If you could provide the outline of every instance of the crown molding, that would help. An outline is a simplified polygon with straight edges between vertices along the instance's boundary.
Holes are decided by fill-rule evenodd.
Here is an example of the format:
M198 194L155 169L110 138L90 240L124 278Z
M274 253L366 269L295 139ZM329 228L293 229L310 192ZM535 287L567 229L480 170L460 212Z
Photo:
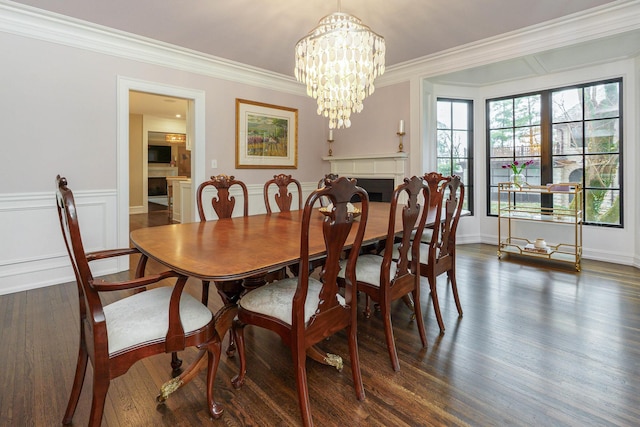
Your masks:
M82 49L113 56L231 81L298 95L306 95L305 87L292 77L180 47L152 39L35 8L6 0L0 0L0 31L12 34Z
M640 0L621 0L599 7L518 30L478 41L388 67L386 72L376 83L377 88L407 81L416 76L427 78L552 50L640 29Z
M306 95L305 87L292 77L169 44L6 0L0 0L0 31L132 60L254 86L302 96ZM402 83L416 77L427 78L577 44L640 29L640 0L620 0L615 2L565 17L464 45L402 63L387 67L386 72L376 80L376 86L381 87Z

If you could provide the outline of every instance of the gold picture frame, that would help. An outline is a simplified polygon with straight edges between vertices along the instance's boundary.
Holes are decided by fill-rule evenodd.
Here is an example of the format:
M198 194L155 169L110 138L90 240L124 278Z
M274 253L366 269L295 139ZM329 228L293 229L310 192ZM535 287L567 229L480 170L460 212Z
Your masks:
M236 168L277 169L297 169L298 133L298 109L240 99L236 99Z

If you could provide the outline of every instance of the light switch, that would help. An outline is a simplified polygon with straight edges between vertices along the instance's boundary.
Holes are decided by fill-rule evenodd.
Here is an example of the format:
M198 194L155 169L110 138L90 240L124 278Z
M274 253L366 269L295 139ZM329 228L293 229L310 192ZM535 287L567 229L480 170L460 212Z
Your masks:
M211 162L211 167L212 169L216 169L218 167L217 165L217 161L216 159L212 159Z

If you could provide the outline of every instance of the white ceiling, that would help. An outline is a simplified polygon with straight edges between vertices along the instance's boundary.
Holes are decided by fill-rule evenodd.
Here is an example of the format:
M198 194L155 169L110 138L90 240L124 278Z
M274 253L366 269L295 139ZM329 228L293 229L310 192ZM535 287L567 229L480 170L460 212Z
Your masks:
M323 16L337 11L340 2L342 11L357 16L374 31L386 38L387 49L386 67L413 61L467 44L556 20L590 9L638 0L348 0L341 1L313 0L257 0L209 1L113 0L18 0L16 2L211 55L293 77L293 52L296 42L313 28ZM640 30L565 48L548 51L435 77L429 80L445 84L479 86L623 58L637 56L640 51ZM131 98L131 112L168 117L186 113L186 102L164 97L159 98L146 94L134 94Z
M293 77L295 43L313 28L323 16L337 11L339 1L315 0L194 0L190 1L132 0L18 0L17 2L212 55ZM473 42L527 27L614 2L614 0L343 0L340 9L358 17L373 30L385 38L387 46L386 64L391 66Z

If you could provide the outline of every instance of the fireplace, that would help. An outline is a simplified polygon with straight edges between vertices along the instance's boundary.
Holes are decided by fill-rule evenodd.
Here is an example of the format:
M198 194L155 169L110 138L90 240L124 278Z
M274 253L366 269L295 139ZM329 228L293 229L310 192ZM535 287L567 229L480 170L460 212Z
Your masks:
M408 164L408 154L404 152L381 154L375 154L356 156L344 156L346 157L332 156L325 157L322 159L331 163L331 172L338 175L357 179L357 184L366 190L369 194L370 201L377 201L390 202L394 190L397 185L401 184L409 171Z
M369 200L375 202L390 202L394 188L394 179L362 178L357 178L357 185L365 189L369 196Z

